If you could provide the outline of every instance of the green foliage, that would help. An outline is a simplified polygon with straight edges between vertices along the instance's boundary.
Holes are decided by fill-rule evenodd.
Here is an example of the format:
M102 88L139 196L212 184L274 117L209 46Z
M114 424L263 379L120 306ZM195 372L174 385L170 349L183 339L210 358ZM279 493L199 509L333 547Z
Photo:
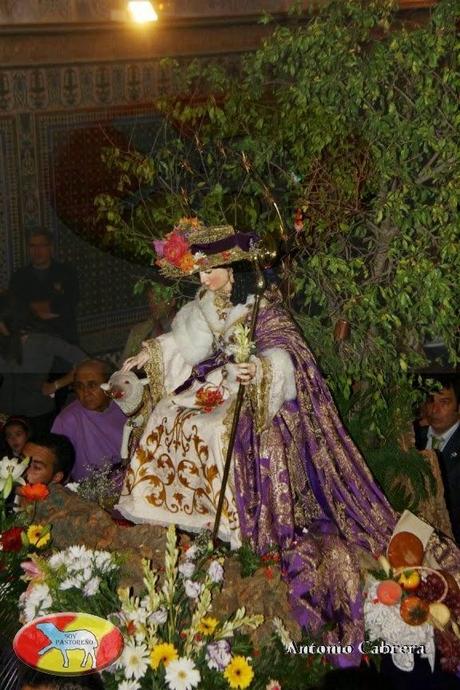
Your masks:
M261 676L279 680L283 690L306 690L310 688L316 688L321 686L321 682L326 673L333 668L327 661L324 655L318 653L308 654L287 652L285 646L278 637L273 636L269 650L269 654L262 654L256 658L254 665L256 672ZM295 643L295 650L313 645L317 646L324 644L321 640L322 635L315 636L303 631L301 639ZM261 685L253 687L265 690L266 686Z
M272 22L273 33L254 54L244 55L232 71L215 62L194 62L187 70L171 67L179 97L161 99L156 105L165 115L165 132L148 158L116 150L107 153L107 164L120 171L120 196L97 198L98 218L105 218L108 232L138 257L151 261L151 239L163 236L181 216L198 216L207 223L227 222L262 235L283 233L288 253L282 263L288 296L294 300L304 332L319 360L347 423L365 417L373 437L365 439L363 450L394 439L412 416L411 372L425 363L422 346L426 338L443 338L452 360L457 362L460 240L458 209L460 193L459 92L459 42L455 29L460 10L455 0L440 0L425 24L408 28L395 23L393 2L383 1L337 0L306 16L297 5L287 26ZM333 339L334 323L340 318L351 322L351 338L338 344Z
M237 556L240 563L241 571L242 578L249 577L255 573L257 569L261 567L261 563L260 556L258 556L246 541L239 549L237 553Z

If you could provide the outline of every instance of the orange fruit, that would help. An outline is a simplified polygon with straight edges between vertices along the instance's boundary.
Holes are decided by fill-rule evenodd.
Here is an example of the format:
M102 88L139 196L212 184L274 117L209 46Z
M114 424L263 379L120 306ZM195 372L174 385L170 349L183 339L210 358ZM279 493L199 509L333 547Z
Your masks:
M401 587L398 583L393 580L385 580L380 582L377 588L376 594L379 601L381 603L388 606L396 604L400 600L402 595L402 591Z

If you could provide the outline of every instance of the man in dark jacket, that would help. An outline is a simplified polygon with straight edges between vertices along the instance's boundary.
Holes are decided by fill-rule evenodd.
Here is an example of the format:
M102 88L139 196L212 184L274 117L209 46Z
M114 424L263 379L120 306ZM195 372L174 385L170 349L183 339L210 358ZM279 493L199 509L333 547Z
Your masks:
M420 427L416 430L416 444L418 449L432 449L438 452L444 484L446 502L450 517L453 531L456 541L460 544L460 398L460 385L458 380L453 378L439 378L442 389L430 396L425 406L425 416L428 426Z
M76 344L78 340L76 320L76 309L79 297L78 282L75 270L71 265L55 261L53 257L53 244L51 234L45 230L40 229L35 231L30 235L28 247L31 261L29 265L19 269L12 276L9 289L14 296L31 309L34 314L43 322L44 330L60 337L70 343Z

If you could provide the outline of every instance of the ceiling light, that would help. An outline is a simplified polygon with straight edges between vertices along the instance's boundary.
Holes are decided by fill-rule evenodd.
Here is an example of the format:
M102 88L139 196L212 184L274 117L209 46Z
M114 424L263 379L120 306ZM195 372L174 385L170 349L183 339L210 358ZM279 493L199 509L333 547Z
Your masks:
M128 9L130 13L132 20L137 23L144 23L156 21L159 18L152 4L149 0L131 0L128 4Z

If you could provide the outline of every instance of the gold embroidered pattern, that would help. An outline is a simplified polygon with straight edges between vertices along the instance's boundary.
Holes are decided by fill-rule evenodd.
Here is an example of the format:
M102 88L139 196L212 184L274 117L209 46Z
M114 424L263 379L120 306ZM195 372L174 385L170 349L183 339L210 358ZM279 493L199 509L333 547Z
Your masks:
M255 431L259 434L267 428L269 415L269 397L273 374L271 360L268 358L261 357L260 360L262 371L261 379L259 383L255 382L248 386L248 395L251 405L254 417Z
M163 417L160 422L151 432L137 451L125 478L124 496L129 495L144 483L149 486L144 495L144 500L153 507L158 508L174 515L192 516L196 514L209 517L209 523L213 520L219 498L221 483L221 477L208 446L198 432L198 421L204 413L188 408L179 408L173 419ZM233 530L239 527L235 504L230 505L226 496L223 514Z
M216 242L225 239L235 233L232 226L226 225L223 226L216 226L194 229L190 236L190 238L194 244L207 244Z
M149 353L149 358L148 363L144 366L149 380L149 384L153 405L154 405L165 395L164 382L164 368L162 351L160 345L156 339L146 341L146 346Z
M214 304L219 320L225 321L228 315L229 310L232 306L230 299L230 295L226 293L216 292L214 298Z

